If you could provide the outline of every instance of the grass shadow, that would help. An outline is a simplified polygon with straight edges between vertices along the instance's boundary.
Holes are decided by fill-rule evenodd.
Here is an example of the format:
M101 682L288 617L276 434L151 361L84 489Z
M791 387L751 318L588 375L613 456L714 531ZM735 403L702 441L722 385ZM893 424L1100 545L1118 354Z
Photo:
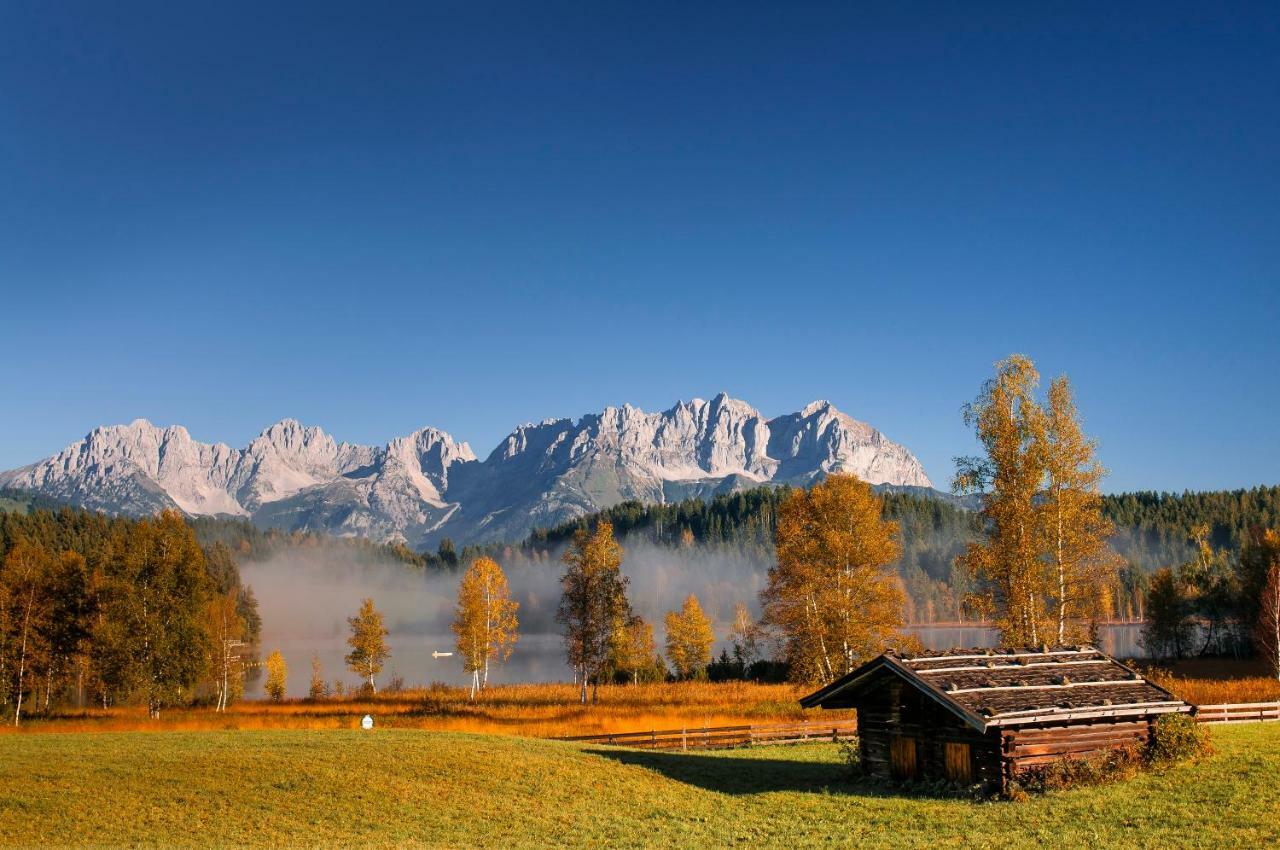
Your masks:
M732 795L749 795L774 792L845 793L851 796L950 799L969 796L953 788L924 783L889 783L866 777L852 777L848 766L842 761L816 761L801 759L763 758L740 751L720 751L714 754L610 748L586 749L589 754L653 771L675 781L707 790ZM780 752L790 748L779 747Z

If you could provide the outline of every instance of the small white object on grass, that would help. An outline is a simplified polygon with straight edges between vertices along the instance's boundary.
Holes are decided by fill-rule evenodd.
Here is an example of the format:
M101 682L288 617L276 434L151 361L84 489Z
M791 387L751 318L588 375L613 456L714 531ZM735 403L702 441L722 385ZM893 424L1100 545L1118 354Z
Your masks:
M366 714L361 721L361 725L363 729L368 730L372 729L374 725L374 721L371 715Z

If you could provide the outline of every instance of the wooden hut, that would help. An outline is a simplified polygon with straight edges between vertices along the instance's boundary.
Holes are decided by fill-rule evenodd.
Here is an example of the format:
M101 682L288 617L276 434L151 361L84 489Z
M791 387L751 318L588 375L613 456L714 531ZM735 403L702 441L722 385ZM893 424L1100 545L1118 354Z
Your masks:
M1147 740L1153 721L1162 714L1193 711L1191 706L1091 646L1032 649L960 649L914 655L886 653L801 700L805 708L856 709L861 761L869 773L895 779L942 779L999 789L1027 767Z

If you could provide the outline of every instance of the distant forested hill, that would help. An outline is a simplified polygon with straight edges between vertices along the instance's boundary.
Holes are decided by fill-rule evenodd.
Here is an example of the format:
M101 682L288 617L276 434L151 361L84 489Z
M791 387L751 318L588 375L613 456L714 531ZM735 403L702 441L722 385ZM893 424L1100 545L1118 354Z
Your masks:
M1280 486L1229 491L1169 493L1143 492L1104 496L1104 512L1118 528L1111 545L1128 563L1113 591L1117 616L1131 616L1138 610L1137 597L1145 586L1145 576L1159 567L1177 565L1193 557L1193 532L1199 525L1208 528L1210 544L1236 558L1249 527L1280 527ZM592 525L600 518L609 518L619 536L674 547L693 544L730 549L771 562L777 509L790 491L786 488L762 488L700 500L655 506L628 501L600 513L531 534L523 548L536 552L562 546L577 529ZM911 602L910 618L921 623L964 619L961 602L970 589L969 578L954 567L955 558L980 531L980 515L954 502L917 493L884 492L884 516L901 523L903 554L897 566Z

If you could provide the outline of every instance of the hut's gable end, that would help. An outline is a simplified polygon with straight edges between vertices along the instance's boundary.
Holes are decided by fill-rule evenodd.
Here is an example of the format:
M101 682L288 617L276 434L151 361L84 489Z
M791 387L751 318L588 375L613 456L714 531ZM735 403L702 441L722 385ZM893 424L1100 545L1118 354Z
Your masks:
M911 779L919 777L945 777L964 784L998 782L1000 774L1000 741L998 733L981 733L945 705L889 669L883 668L869 675L852 696L846 695L843 702L857 709L860 753L863 768L871 774L892 779Z

